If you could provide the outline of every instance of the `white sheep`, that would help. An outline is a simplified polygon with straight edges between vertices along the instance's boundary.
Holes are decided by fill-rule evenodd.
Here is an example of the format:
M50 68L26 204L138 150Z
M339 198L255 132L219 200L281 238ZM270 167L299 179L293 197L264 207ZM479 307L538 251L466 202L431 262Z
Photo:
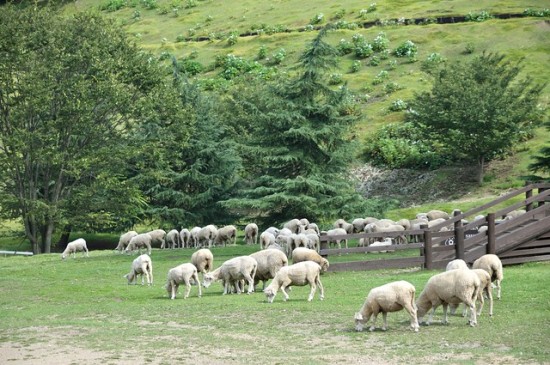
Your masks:
M137 232L132 230L125 233L120 236L118 244L115 250L120 251L121 254L125 249L129 243L132 237L133 237L139 234Z
M202 297L201 287L198 274L197 268L193 264L189 263L185 263L170 269L167 276L167 280L166 289L171 299L175 299L178 289L180 284L185 283L186 288L184 296L184 299L188 298L191 288L191 284L196 284L198 288L198 297Z
M211 284L211 283L219 280L223 280L224 290L223 295L231 293L231 286L235 286L237 294L240 294L241 290L238 283L242 280L245 280L248 284L248 295L254 291L254 279L257 269L257 263L255 259L249 256L239 256L234 258L233 258L226 261L218 268L210 273L204 274L203 281L203 287L208 288Z
M206 247L211 248L217 236L218 232L218 230L216 226L212 225L208 225L200 229L198 236L198 244L202 247Z
M376 241L371 243L368 247L381 247L390 246L394 244L393 239L389 237L385 237L384 240L380 241ZM378 253L395 252L392 250L382 250L378 251L372 251Z
M306 227L307 230L314 230L317 235L320 235L320 230L317 224L315 223L309 223Z
M151 246L152 238L149 233L143 233L135 236L133 236L125 250L127 254L128 253L132 252L137 249L138 249L141 254L141 248L147 248L147 252L150 256L151 252Z
M285 289L290 286L304 286L309 284L311 289L308 298L308 302L313 299L317 287L319 287L320 293L320 300L324 300L324 289L320 279L321 266L314 262L310 261L306 261L283 267L278 271L270 284L264 291L268 302L272 303L279 289L281 290L284 296L284 301L290 299Z
M279 229L275 227L271 227L267 228L264 232L268 232L272 234L273 234L274 237L277 237L279 235L280 229Z
M484 304L484 294L486 294L489 301L489 316L493 316L493 309L492 286L491 279L489 274L485 270L481 269L472 269L478 276L480 280L481 284L481 288L477 297L477 300L480 304L477 311L477 316L481 315ZM459 305L451 305L451 314L455 314L454 313ZM467 316L468 308L464 307L462 315L463 317Z
M203 248L196 251L192 254L191 259L191 263L196 267L198 271L204 274L210 271L213 267L213 255L211 251L207 248Z
M426 215L428 220L431 221L437 219L441 219L441 218L445 220L449 219L449 214L446 212L439 210L430 210Z
M253 223L250 223L245 226L244 233L244 240L245 244L249 245L252 244L257 244L258 240L259 229L257 224Z
M180 241L182 245L182 248L188 248L190 247L191 233L187 228L183 228L180 232Z
M353 230L356 234L357 233L363 232L364 228L367 223L365 218L355 218L351 223L353 226Z
M237 228L233 225L228 225L223 227L222 227L218 230L215 241L216 244L221 244L225 247L228 242L234 245L236 245L237 233Z
M201 227L195 226L190 231L190 246L194 248L198 248L199 244L198 237L198 235L201 229Z
M486 254L475 260L472 265L472 269L483 269L488 272L491 277L491 281L496 283L497 290L497 298L501 300L501 283L503 279L503 268L502 263L498 256L493 254Z
M326 272L329 267L329 261L321 256L315 250L303 247L296 247L292 252L292 262L295 263L306 261L311 261L315 262L321 266L322 272Z
M347 222L343 219L338 219L334 222L333 227L334 228L340 228L345 230L347 234L352 234L353 232L354 226L350 223Z
M448 263L446 267L446 271L457 269L467 269L468 267L468 266L464 260L460 259L454 259Z
M179 244L180 240L180 235L178 230L174 229L172 229L165 235L165 239L162 243L161 245L161 249L168 248L173 248L171 249L177 248L181 245Z
M329 230L324 233L322 231L322 235L331 236L336 236L347 235L347 231L343 228L336 228ZM329 242L328 240L329 245L337 245L340 250L341 248L341 241L344 241L346 249L347 247L348 249L348 240L345 238L329 238Z
M320 238L318 234L313 234L309 233L311 234L306 234L306 236L308 239L308 243L306 247L314 250L317 252L319 252L320 248Z
M150 243L151 247L156 246L160 247L164 247L165 243L165 239L166 233L163 229L158 229L147 232L151 237L151 241Z
M261 249L263 249L267 248L272 244L276 242L275 239L276 239L274 235L271 232L265 231L261 233L260 238L260 245Z
M83 256L89 257L89 253L86 242L83 238L79 238L67 244L67 246L60 257L64 259L72 253L73 254L73 258L76 258L76 252L80 252L81 251L83 252Z
M422 318L432 308L427 324L429 325L432 321L434 312L439 305L443 305L444 316L443 323L448 324L447 313L447 309L449 305L464 303L471 310L469 324L474 327L477 323L475 305L475 301L481 287L481 283L477 274L469 269L457 269L446 271L435 275L430 278L420 295L417 301L417 314L419 322L422 322Z
M128 279L128 284L137 283L137 276L140 275L142 280L142 285L144 285L144 274L147 279L147 284L152 286L153 282L153 272L152 261L149 255L143 254L133 260L130 272L123 276Z
M302 222L298 219L293 219L283 224L283 228L287 228L293 233L299 233L301 229L300 227L303 226Z
M380 222L371 223L365 226L365 233L379 233L396 232L400 232L405 230L404 226L397 224L381 223ZM396 244L406 244L407 240L404 235L400 235L395 238Z
M273 279L281 267L288 265L288 259L285 253L278 249L273 248L269 248L264 250L259 251L249 255L256 260L257 264L257 269L256 273L254 277L254 285L257 285L261 280L263 285L262 290L265 289L266 282L271 279Z
M372 324L369 330L372 331L376 328L377 315L382 311L384 324L382 328L385 332L387 328L387 313L400 311L404 308L411 317L410 326L417 333L419 329L419 325L417 319L417 311L415 303L415 288L411 283L402 280L393 282L371 289L360 311L355 314L355 323L357 331L363 331L363 325L369 321L372 315L373 317Z
M515 210L508 213L506 215L504 218L505 221L511 220L516 218L526 213L526 210L524 209L517 209L519 210Z

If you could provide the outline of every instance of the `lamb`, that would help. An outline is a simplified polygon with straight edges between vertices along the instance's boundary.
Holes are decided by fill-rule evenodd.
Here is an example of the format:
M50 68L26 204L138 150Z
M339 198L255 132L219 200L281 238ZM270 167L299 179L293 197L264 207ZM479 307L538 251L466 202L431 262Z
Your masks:
M347 235L347 231L343 228L337 228L326 231L326 235L329 236L334 236ZM344 241L346 249L347 247L348 249L348 242L346 238L329 238L328 244L338 245L338 248L341 249L341 241Z
M249 245L252 244L257 244L259 230L258 225L254 223L249 223L251 224L246 225L244 232L244 240L245 244Z
M237 228L233 225L229 225L222 227L219 229L215 240L216 244L221 244L225 247L227 243L228 242L233 243L231 244L236 245L237 233Z
M301 247L296 247L292 252L292 262L295 263L306 261L311 261L315 262L321 266L323 272L327 272L329 267L329 261L318 254L315 250L307 248Z
M115 250L120 251L121 254L125 249L129 243L132 237L133 237L139 234L137 232L132 230L125 233L120 236L118 244Z
M204 274L210 271L213 267L213 255L211 251L207 248L203 248L196 251L192 254L191 259L191 263L196 267L198 271Z
M157 229L149 232L148 233L151 237L151 241L150 243L151 247L156 246L160 247L164 247L165 243L165 239L166 233L163 229Z
M472 269L483 269L488 272L491 277L491 281L496 283L497 291L497 298L501 300L501 282L503 279L503 270L502 263L497 255L491 254L486 254L475 260L472 266Z
M153 283L152 261L149 255L143 254L133 260L131 267L131 271L124 276L128 281L128 285L133 283L137 283L137 276L140 275L142 280L142 285L144 285L144 274L147 279L147 283L150 287Z
M248 284L248 294L251 294L254 290L254 279L257 269L258 264L256 260L249 256L239 256L226 261L217 269L204 275L203 280L203 286L207 288L215 281L222 280L224 285L224 295L231 292L230 285L234 285L238 294L240 294L241 290L238 284L241 280L245 280Z
M185 263L170 269L167 276L167 281L166 288L172 300L175 299L178 289L180 284L185 283L186 288L184 296L184 299L188 299L191 288L192 283L191 278L197 284L198 288L198 297L202 297L201 287L198 274L197 268L193 264L189 263Z
M267 281L274 278L279 269L284 266L288 266L288 259L285 253L280 250L272 248L270 248L263 250L259 251L249 255L256 260L257 264L257 269L256 274L254 278L254 286L261 280L263 285L262 289L264 289Z
M276 239L274 235L272 233L265 231L260 235L260 243L261 249L263 249L267 248L272 244L276 242L275 239Z
M430 278L420 295L417 301L417 316L420 323L424 315L432 308L427 324L431 323L435 310L439 305L443 304L444 318L443 323L448 324L447 311L448 305L463 303L470 308L470 318L469 322L470 326L475 326L477 322L475 306L475 301L481 287L481 283L477 274L469 269L457 269L440 273L435 275Z
M166 234L165 239L161 245L161 249L167 248L171 248L173 249L179 247L179 242L180 236L178 230L174 229L172 229Z
M208 225L200 229L197 238L198 236L198 244L202 247L206 247L211 248L217 236L218 232L216 226L212 225Z
M180 231L180 241L182 245L182 248L188 248L190 247L191 233L188 229L184 228Z
M268 302L272 303L279 289L281 290L284 296L284 301L286 301L290 298L285 290L288 286L304 286L309 283L311 289L308 298L308 302L313 299L317 286L320 290L320 300L324 300L324 289L320 280L321 266L314 262L310 261L304 261L295 264L283 267L277 272L271 283L264 291Z
M73 259L76 258L76 252L82 251L83 252L83 256L89 257L89 253L86 242L83 238L79 238L67 244L67 246L61 256L63 260L72 253L73 255Z
M372 326L368 330L373 331L376 327L376 322L378 313L382 312L384 324L381 330L386 331L387 327L387 313L400 311L404 308L411 317L410 326L417 333L419 329L419 325L417 319L417 311L415 303L415 288L411 283L402 280L393 282L371 289L364 303L359 312L355 314L356 331L362 331L364 323L369 321L372 315L373 317Z
M128 253L132 252L137 249L138 249L141 254L141 248L147 247L147 252L150 256L151 252L151 244L152 238L150 234L148 233L142 233L144 234L139 234L133 237L130 241L125 251Z

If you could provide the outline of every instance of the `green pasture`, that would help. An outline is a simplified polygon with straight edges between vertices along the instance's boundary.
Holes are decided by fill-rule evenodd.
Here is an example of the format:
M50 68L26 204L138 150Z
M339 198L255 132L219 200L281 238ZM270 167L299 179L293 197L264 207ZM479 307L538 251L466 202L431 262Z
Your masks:
M476 328L469 327L464 317L452 316L449 325L439 324L443 310L436 311L435 324L423 326L417 334L409 330L405 311L388 314L388 331L355 333L353 319L370 288L395 280L407 280L416 286L418 296L428 278L437 272L417 269L335 273L326 273L321 277L325 290L325 301L320 301L317 294L312 302L307 302L308 287L293 287L288 303L278 294L273 304L268 304L260 290L251 295L222 295L222 284L215 283L198 298L196 286L192 288L190 298L182 299L182 287L175 301L169 300L164 287L167 270L181 263L189 262L192 249L167 250L154 249L152 253L154 277L154 286L128 285L123 277L135 256L115 253L110 250L90 251L90 257L61 260L59 253L27 257L0 257L0 285L2 289L0 319L0 346L15 346L24 352L44 345L60 347L70 359L71 352L88 351L102 364L135 363L167 364L172 363L261 363L262 359L269 363L330 364L341 362L354 363L411 363L436 364L449 361L455 364L502 363L547 363L550 355L546 341L550 336L550 291L548 284L549 263L536 263L505 267L502 300L495 301L493 318L488 317L486 306ZM216 267L229 258L254 252L258 246L237 246L213 249Z

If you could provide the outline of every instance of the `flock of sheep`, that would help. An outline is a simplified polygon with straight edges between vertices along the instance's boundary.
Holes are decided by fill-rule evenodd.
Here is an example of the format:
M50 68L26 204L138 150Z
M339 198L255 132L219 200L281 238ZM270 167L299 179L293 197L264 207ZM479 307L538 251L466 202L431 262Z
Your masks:
M129 284L136 283L139 275L143 284L153 285L153 267L151 257L151 247L158 244L162 248L188 247L197 249L192 255L190 263L184 263L169 270L165 287L170 299L175 299L180 285L185 285L184 298L188 298L192 285L198 286L198 297L202 295L201 286L207 288L214 282L222 282L224 294L253 292L260 281L267 300L271 304L279 290L283 293L285 302L289 297L287 289L293 286L310 286L308 301L312 300L318 288L320 300L324 299L324 287L319 277L329 269L329 261L319 255L320 235L339 236L357 232L380 232L384 229L395 231L414 229L415 224L425 224L445 218L442 211L432 211L411 221L401 220L397 222L372 218L356 219L350 224L340 219L335 222L332 230L320 231L317 225L304 219L287 221L281 229L271 227L259 234L257 225L253 223L245 226L244 243L249 244L260 244L261 249L253 254L231 258L214 270L213 265L214 258L210 248L217 245L236 244L237 230L233 225L219 228L213 225L166 232L160 229L141 234L131 231L121 235L116 251L129 253L139 250L139 256L133 260L130 272L125 275ZM484 255L469 268L463 260L454 260L449 263L446 271L432 276L417 299L415 301L415 287L407 281L396 281L371 289L359 312L355 314L356 331L361 331L372 317L371 331L375 329L377 314L382 313L384 321L383 330L387 328L387 313L405 309L411 317L411 328L417 332L425 314L430 312L427 324L429 324L437 307L443 305L445 324L449 305L453 314L460 303L464 304L463 316L469 311L469 324L474 327L483 307L485 293L489 300L489 315L493 315L492 288L495 281L500 300L500 283L503 278L502 264L496 255ZM87 256L88 250L84 239L80 238L69 243L62 255L63 260L72 253L74 258L77 251L82 251ZM341 241L347 246L347 240L330 240L329 243L340 247ZM371 245L381 243L362 240L358 245ZM481 303L476 312L476 301ZM141 254L141 249L146 249L147 253ZM202 274L202 285L198 274Z

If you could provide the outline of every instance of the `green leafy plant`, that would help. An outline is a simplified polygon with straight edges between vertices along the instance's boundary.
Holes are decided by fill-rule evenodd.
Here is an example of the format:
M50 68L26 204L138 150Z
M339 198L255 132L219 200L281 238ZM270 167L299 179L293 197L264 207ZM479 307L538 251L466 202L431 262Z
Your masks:
M417 55L418 49L415 43L409 40L408 40L398 46L394 51L394 55L398 57L413 57Z

